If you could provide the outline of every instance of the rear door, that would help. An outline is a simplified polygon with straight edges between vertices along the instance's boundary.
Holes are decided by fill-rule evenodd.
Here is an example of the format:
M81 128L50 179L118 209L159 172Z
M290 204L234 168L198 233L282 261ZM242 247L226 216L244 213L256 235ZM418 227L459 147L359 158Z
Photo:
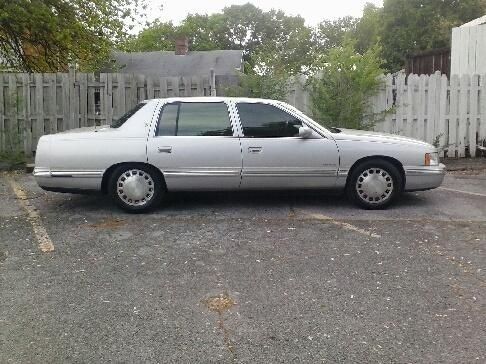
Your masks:
M257 102L240 102L236 104L242 129L241 143L242 147L243 163L241 188L251 189L266 188L325 188L334 187L336 183L339 158L336 144L333 140L321 135L314 131L312 137L303 139L299 137L299 128L305 124L297 117L271 103Z
M242 162L241 149L240 143L236 129L232 124L228 109L228 105L224 102L207 102L179 101L162 105L155 130L148 140L147 147L148 162L158 167L163 173L169 190L208 190L237 189L240 183Z

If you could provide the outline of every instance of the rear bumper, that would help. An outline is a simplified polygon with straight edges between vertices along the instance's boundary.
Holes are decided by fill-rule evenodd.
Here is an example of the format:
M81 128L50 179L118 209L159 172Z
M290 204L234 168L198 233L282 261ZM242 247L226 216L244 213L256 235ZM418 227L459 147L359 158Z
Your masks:
M426 190L433 189L438 187L442 184L446 171L445 164L440 164L437 166L405 167L405 171L406 182L405 185L405 191L413 191Z
M33 176L40 187L49 191L65 192L80 191L97 191L101 190L101 184L103 173L103 171L56 171L41 167L36 167L33 172Z

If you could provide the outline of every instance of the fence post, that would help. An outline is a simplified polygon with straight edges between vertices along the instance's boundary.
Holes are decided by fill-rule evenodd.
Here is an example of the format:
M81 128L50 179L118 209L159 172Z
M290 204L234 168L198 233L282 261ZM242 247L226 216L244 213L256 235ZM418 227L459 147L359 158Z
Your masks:
M395 81L396 96L395 101L396 113L394 129L394 133L398 134L402 134L404 114L403 116L404 109L405 97L404 91L406 75L403 73L399 73Z
M469 147L469 152L471 157L476 157L477 141L477 132L480 114L478 109L479 87L479 75L473 75L471 81L470 102L469 125L469 131L467 136Z
M216 96L216 89L215 76L215 72L213 68L211 68L210 71L210 95L212 96Z
M5 116L4 101L3 97L4 93L4 85L3 83L4 75L0 73L0 152L5 150L5 137L4 124Z
M443 145L446 149L448 144L449 138L446 120L447 120L447 108L450 104L448 99L449 81L446 75L443 74L440 78L439 113L438 126L437 131L438 129L438 135L442 135L439 139L439 144L442 137L444 141ZM442 158L444 155L444 149L441 149L440 154Z
M417 101L417 119L415 137L419 139L424 140L425 136L425 119L426 117L425 110L427 106L426 100L427 101L426 95L428 86L427 82L428 80L426 75L420 75L418 85L419 89Z
M468 106L468 97L471 97L470 92L470 76L466 74L463 74L460 80L460 88L459 111L459 118L457 136L457 145L458 157L465 157L465 147L468 125L470 122Z
M72 64L69 68L68 79L68 90L67 88L68 96L68 103L66 107L68 115L69 115L69 119L66 123L67 129L75 128L78 123L76 120L77 116L77 112L79 105L78 106L79 101L76 97L76 85L75 68Z
M450 96L450 102L449 125L449 139L448 152L448 157L457 157L457 131L459 103L459 75L451 75Z
M44 97L43 93L44 91L44 82L42 73L38 73L34 75L35 85L35 100L36 120L35 133L33 139L33 144L36 145L40 136L44 135L45 130L44 123L44 105L43 101Z
M479 139L482 144L486 141L486 74L482 74L480 80L480 118L481 116L480 122L479 129L478 127L479 133ZM483 146L486 146L486 144L483 144Z
M24 154L29 157L32 156L32 150L33 152L32 143L31 121L30 98L30 74L24 73L21 78L22 80L22 91L23 95L22 99L23 107L23 115L24 119L23 128L24 150Z
M410 74L408 77L407 98L408 102L407 103L407 120L405 129L405 133L404 135L413 137L414 111L414 100L415 86L419 78L418 75Z

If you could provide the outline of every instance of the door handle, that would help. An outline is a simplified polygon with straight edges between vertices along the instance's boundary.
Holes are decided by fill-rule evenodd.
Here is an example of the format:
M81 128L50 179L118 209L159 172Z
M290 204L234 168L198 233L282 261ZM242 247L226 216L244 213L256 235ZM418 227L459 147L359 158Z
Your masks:
M248 150L249 153L258 153L262 152L262 149L264 148L260 147L249 147Z
M162 147L158 147L158 152L161 153L172 153L172 147L170 146L164 146Z

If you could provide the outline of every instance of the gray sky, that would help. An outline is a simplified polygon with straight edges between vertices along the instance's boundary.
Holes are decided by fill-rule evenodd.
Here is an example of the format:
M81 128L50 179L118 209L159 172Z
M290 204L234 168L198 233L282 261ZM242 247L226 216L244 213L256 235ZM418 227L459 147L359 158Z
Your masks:
M325 19L333 19L347 15L356 16L361 16L365 2L371 2L382 7L383 0L277 0L256 0L250 2L263 10L280 9L289 15L301 15L306 21L307 25L313 26ZM159 17L163 21L172 21L177 25L188 13L210 14L221 11L224 7L229 6L234 4L239 5L249 2L249 0L152 0L148 20L154 20ZM164 7L161 13L158 9L161 5Z

